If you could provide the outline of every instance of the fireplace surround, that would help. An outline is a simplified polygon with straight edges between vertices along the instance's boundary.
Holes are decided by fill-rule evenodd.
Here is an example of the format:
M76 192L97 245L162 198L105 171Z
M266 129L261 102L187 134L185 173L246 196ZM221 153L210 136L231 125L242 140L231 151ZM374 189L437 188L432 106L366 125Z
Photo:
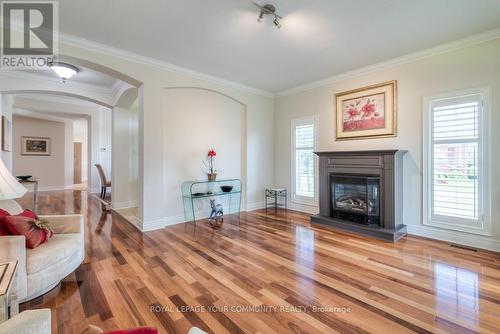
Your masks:
M403 157L406 151L400 150L384 150L382 151L355 151L315 152L319 157L319 199L320 213L311 217L311 222L322 224L394 242L406 235L406 227L403 223L403 184Z

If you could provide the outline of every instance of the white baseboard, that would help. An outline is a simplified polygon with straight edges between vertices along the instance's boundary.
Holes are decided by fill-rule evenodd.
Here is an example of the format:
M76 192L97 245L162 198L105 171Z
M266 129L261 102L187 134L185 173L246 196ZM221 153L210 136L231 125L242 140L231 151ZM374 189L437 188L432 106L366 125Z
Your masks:
M491 237L488 237L455 231L453 231L422 225L407 225L408 234L419 236L466 246L500 252L500 240L497 240ZM319 211L319 207L314 206L302 205L291 202L288 207L293 210L310 214L317 214Z
M160 229L164 227L174 225L189 222L185 220L184 214L166 217L156 220L141 222L135 226L141 231L146 232L155 230ZM264 203L254 203L247 205L247 211L250 211L258 209L264 208ZM209 213L205 210L195 212L196 218L197 220L201 219L205 219L209 217ZM234 211L229 214L235 213ZM248 209L250 207L253 209Z
M407 225L408 234L413 235L434 239L476 248L500 252L500 240L498 240L488 237L455 231L453 231L422 225Z
M421 225L407 225L408 234L419 236L477 248L500 252L500 241L492 238L447 230ZM167 226L178 224L186 222L183 214L166 217L161 219L145 222L141 222L131 223L143 232L151 231L163 228ZM289 203L289 208L293 210L311 214L318 214L319 208L315 206L302 205L295 203ZM251 211L264 208L265 202L249 203L246 211ZM203 219L208 218L207 211L196 212L197 219Z
M143 222L138 219L139 226L138 226L141 231L143 232L147 232L157 230L173 224L168 223L166 218L162 218L155 220L151 221Z
M252 211L260 209L264 209L265 207L265 202L255 202L253 203L248 203L246 209L246 211Z

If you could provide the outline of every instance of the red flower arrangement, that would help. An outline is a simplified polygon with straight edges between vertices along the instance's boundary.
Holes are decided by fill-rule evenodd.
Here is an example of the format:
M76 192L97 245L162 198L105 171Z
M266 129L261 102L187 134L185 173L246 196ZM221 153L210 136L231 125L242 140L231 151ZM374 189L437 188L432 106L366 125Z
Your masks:
M216 152L213 148L208 151L206 160L202 162L206 167L209 180L215 180L217 173L217 172L214 168L214 160L216 156Z

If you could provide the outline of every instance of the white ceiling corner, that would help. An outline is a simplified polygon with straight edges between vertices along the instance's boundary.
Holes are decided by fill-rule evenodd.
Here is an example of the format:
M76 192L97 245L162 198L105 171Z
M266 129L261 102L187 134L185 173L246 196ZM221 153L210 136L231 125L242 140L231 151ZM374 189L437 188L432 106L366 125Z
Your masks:
M500 0L472 0L318 0L312 1L290 0L271 0L284 20L282 29L276 29L271 22L256 23L258 9L248 0L185 0L181 2L172 0L150 1L144 6L133 0L120 0L119 6L112 0L67 0L59 2L61 41L71 43L79 47L90 47L106 53L202 79L268 96L346 73L432 48L500 27Z
M331 84L336 82L371 73L378 70L394 67L403 64L445 53L450 52L500 38L500 27L489 31L471 36L455 41L412 53L375 64L371 65L330 77L329 78L313 82L280 92L275 95L278 97L291 95Z

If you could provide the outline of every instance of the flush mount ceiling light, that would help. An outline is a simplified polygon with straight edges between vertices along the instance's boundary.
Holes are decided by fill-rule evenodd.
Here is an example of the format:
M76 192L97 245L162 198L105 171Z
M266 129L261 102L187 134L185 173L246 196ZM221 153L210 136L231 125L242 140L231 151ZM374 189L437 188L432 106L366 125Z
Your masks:
M283 18L277 14L276 13L276 9L274 5L268 4L263 5L263 6L256 3L252 3L261 10L260 11L259 16L257 20L258 22L262 22L263 18L268 15L274 17L274 18L273 22L278 29L282 26L280 22L280 20Z
M57 62L53 62L49 64L50 69L54 71L62 80L64 83L68 79L69 79L75 75L79 72L79 68L75 66L65 63Z

